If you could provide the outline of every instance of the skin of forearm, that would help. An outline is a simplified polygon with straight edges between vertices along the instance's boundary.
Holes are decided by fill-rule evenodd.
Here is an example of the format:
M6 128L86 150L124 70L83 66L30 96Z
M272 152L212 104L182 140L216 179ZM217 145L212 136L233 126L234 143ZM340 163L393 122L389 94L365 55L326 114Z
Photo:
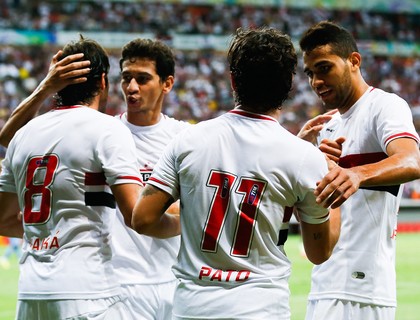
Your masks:
M167 238L176 236L180 234L180 215L168 210L174 203L174 199L167 193L151 185L146 185L141 194L134 208L132 218L132 228L138 233L159 238ZM179 208L179 205L176 205L172 208Z
M16 221L17 222L12 225L1 225L0 228L0 235L6 237L23 238L23 234L24 232L22 222Z
M408 157L404 155L395 155L376 163L351 168L361 179L360 186L364 187L368 187L382 185L395 185L400 184L420 178L420 164L416 157Z
M341 213L340 208L330 209L330 237L329 235L330 243L330 247L331 253L339 238L341 229Z
M10 117L0 132L0 144L7 147L17 130L23 126L35 116L44 102L50 95L51 93L46 90L41 83L35 90L32 94L20 103L18 107L14 110Z
M22 238L24 233L21 214L16 211L17 212L16 214L6 215L2 216L0 220L0 234L1 236L18 238Z
M179 215L164 213L160 218L158 222L148 225L144 225L136 229L139 232L146 235L151 236L158 238L168 238L176 236L180 234L180 224L179 219L180 219Z
M326 261L330 256L335 245L336 239L332 239L331 228L331 221L329 220L320 225L314 225L308 224L302 221L301 223L302 231L302 238L306 254L309 260L314 264L320 264Z

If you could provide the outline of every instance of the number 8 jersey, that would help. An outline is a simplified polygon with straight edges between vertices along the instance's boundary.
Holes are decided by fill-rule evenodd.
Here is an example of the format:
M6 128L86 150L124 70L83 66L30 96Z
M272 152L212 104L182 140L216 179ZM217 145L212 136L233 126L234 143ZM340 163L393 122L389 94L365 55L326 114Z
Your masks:
M288 279L290 272L290 263L283 249L284 237L282 233L290 218L290 208L296 206L303 221L315 224L324 222L328 218L327 209L317 205L313 193L316 184L327 172L327 164L324 156L318 149L288 132L272 117L250 113L235 109L217 118L198 124L181 132L164 152L148 182L181 200L181 246L177 264L172 268L180 281L175 294L173 315L177 318L286 319L290 316L288 301L289 294Z
M113 296L119 293L119 284L113 272L110 261L112 254L110 247L111 237L109 232L111 215L115 214L115 200L109 187L115 184L130 183L141 184L136 158L134 142L128 129L116 119L89 108L81 106L55 109L30 121L26 126L19 130L9 145L0 178L0 191L17 193L23 215L24 235L23 254L20 262L19 299L93 299Z

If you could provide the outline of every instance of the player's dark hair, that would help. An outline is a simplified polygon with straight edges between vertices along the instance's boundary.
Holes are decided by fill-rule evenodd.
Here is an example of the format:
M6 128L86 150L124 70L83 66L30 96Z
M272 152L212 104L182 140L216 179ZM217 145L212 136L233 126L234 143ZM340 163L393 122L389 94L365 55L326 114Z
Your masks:
M122 50L121 58L119 62L121 71L122 70L123 62L127 60L133 62L137 59L147 59L155 62L156 71L161 81L165 81L170 76L175 76L175 57L170 47L160 40L155 40L138 38L131 41L124 46Z
M56 98L58 106L67 106L81 104L89 104L95 96L99 94L102 74L105 74L105 80L108 81L107 76L110 66L108 56L104 48L97 42L91 39L87 39L80 35L80 40L71 42L64 46L63 53L60 57L60 60L70 55L78 53L83 53L84 55L81 60L89 60L91 71L86 75L87 81L82 83L70 85L66 87L57 93Z
M289 96L292 86L293 75L295 74L297 63L297 55L290 37L280 31L273 28L262 27L254 29L247 29L239 28L233 38L229 47L227 56L231 74L234 84L235 98L236 102L244 108L259 113L265 112L281 107L283 103Z
M342 27L330 21L322 21L307 30L303 35L299 43L302 52L308 53L319 46L330 45L332 53L344 59L348 58L352 52L359 52L355 39L349 31Z

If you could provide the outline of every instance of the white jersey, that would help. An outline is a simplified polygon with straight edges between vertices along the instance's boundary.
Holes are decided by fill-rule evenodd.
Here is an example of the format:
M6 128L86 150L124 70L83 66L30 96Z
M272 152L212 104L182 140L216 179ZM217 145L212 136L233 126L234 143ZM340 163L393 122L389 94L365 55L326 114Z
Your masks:
M111 246L110 223L112 216L116 216L115 201L109 186L118 184L131 183L142 184L135 155L135 146L129 130L120 122L114 118L87 107L75 106L74 107L55 109L34 119L18 131L10 143L3 165L0 181L0 191L17 193L23 215L24 235L23 254L20 262L19 299L43 300L48 299L94 299L110 297L120 293L120 286L111 266Z
M388 306L396 306L395 243L398 212L402 189L400 185L367 188L361 188L341 206L341 234L330 259L313 269L311 291L308 300L325 299L341 299L364 303ZM370 87L364 95L343 116L338 113L323 128L320 138L336 139L341 136L346 136L339 165L346 168L379 161L387 157L386 150L388 142L401 137L409 137L418 141L418 136L414 127L410 110L406 102L394 94Z
M174 264L179 250L180 240L180 236L167 239L159 239L139 234L125 225L121 214L119 214L117 221L113 222L112 234L116 235L112 245L114 254L113 263L120 282L123 284L151 284L162 283L175 280L175 276L171 270L172 265ZM149 126L137 126L132 124L127 121L126 112L116 117L130 129L136 145L137 156L140 166L140 171L144 181L148 180L156 163L160 157L164 149L177 134L189 125L189 123L176 120L172 118L162 115L160 120L157 124Z
M182 241L177 263L174 267L174 272L181 282L176 289L173 314L177 317L217 318L242 319L251 316L262 319L286 319L290 316L288 302L289 297L288 280L290 273L290 262L286 256L283 247L287 230L281 231L290 219L291 207L296 206L305 222L318 224L328 219L328 210L317 205L313 193L317 182L328 172L324 155L314 146L296 137L279 125L278 121L271 117L250 113L235 109L215 119L199 123L181 132L166 150L156 166L149 183L171 194L175 200L181 198Z

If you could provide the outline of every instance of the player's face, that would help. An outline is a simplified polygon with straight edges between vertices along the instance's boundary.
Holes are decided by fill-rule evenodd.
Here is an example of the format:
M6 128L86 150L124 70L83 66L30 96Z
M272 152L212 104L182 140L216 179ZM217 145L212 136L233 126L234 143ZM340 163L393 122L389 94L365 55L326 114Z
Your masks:
M135 59L137 60L124 61L122 65L121 80L121 86L127 106L127 113L150 112L161 112L164 95L169 92L172 87L172 84L168 90L167 81L161 81L156 71L155 62L148 59Z
M312 88L322 101L327 109L333 109L338 108L342 112L347 110L352 106L354 102L351 94L353 90L350 69L350 62L348 59L344 60L340 57L331 53L329 45L318 47L308 53L304 53L304 73L308 76L309 82Z

